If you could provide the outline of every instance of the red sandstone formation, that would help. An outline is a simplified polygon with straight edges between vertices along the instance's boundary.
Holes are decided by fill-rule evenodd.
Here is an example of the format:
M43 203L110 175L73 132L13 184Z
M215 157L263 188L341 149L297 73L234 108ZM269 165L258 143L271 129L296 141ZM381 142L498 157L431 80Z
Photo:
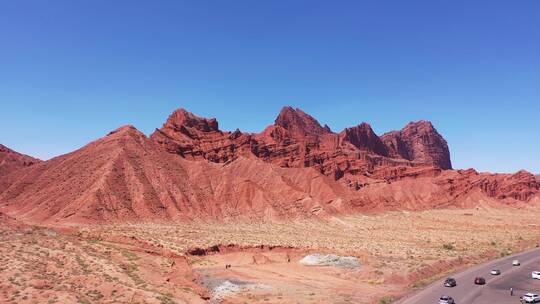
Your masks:
M165 220L207 218L223 220L236 219L281 219L351 213L369 210L406 209L410 210L444 207L469 207L482 202L493 204L515 204L540 199L540 179L523 170L515 174L499 174L479 173L473 170L452 170L446 141L428 121L411 123L401 130L377 136L366 122L336 134L302 110L285 107L273 123L259 134L220 131L217 120L198 117L182 109L175 111L161 128L155 131L149 138L131 126L122 127L74 152L15 171L7 178L0 176L0 208L15 218L39 222L67 222L88 223L139 220Z
M371 208L375 208L379 210L398 209L409 209L414 210L447 207L472 207L484 203L492 206L509 205L518 205L540 199L540 184L531 173L522 171L512 174L501 174L479 173L472 169L466 170L447 170L439 172L435 171L429 173L421 170L424 174L404 176L391 182L386 182L373 180L365 183L364 187L357 191L355 198Z
M1 144L0 145L0 177L8 174L16 170L33 165L34 164L40 162L40 160L31 157L14 151Z
M238 131L232 132L223 132L219 130L217 121L213 119L200 118L188 112L183 109L179 109L171 114L161 129L155 131L151 136L152 139L163 146L168 151L181 156L186 159L197 160L205 159L214 162L221 163L229 161L241 154L243 149L248 149L251 141L251 136Z
M461 171L452 171L448 144L429 121L412 122L399 131L393 131L378 137L367 123L343 130L338 134L332 132L328 126L323 126L311 116L298 109L284 107L273 124L259 134L246 134L237 130L233 133L219 131L215 119L209 120L193 116L196 120L213 122L214 128L198 128L197 136L183 137L176 130L181 123L172 124L171 120L181 121L176 113L172 115L164 126L153 134L152 138L172 152L187 150L197 151L197 159L205 159L215 162L225 162L240 156L260 159L287 168L311 167L351 189L353 197L363 206L368 205L376 206L381 205L398 208L404 207L413 209L425 207L450 205L458 200L478 191L489 199L527 201L538 193L540 183L532 174L521 172L513 175L497 174L479 174L469 170ZM177 110L183 115L193 115L183 110ZM434 185L428 192L425 185ZM403 188L402 183L411 186Z
M397 157L426 164L431 164L443 169L452 169L450 158L449 150L446 142L429 121L419 121L417 122L412 122L399 131L394 131L384 134L381 138L388 150L388 154L392 157Z
M388 156L388 152L387 149L379 137L375 134L370 125L365 122L357 126L351 128L347 128L339 134L340 142L344 143L348 142L358 149L362 151L370 152L379 155L384 156Z
M355 127L347 128L338 134L332 132L328 126L321 126L317 120L299 109L284 107L275 120L275 124L268 127L260 134L246 134L237 130L233 133L220 131L215 119L200 118L182 109L175 111L169 118L162 128L153 133L151 138L163 146L170 152L178 154L189 159L205 159L215 162L226 162L240 155L256 157L283 167L313 167L325 175L339 179L347 173L358 175L372 174L375 167L382 165L402 165L407 166L434 165L442 169L451 169L449 153L446 143L429 122L412 123L396 134L396 140L403 143L403 153L397 153L390 144L385 145L366 122Z
M112 132L108 135L74 152L40 163L21 171L18 179L0 194L0 204L15 217L38 222L49 222L53 221L87 223L139 220L161 220L203 218L221 219L234 218L261 219L302 217L346 210L342 203L350 194L345 187L309 168L295 169L284 169L254 158L237 157L234 161L226 163L187 160L175 154L167 152L132 126L126 126Z
M275 125L281 127L285 129L290 133L291 137L296 138L303 139L306 137L312 137L316 138L319 136L332 133L328 126L322 127L316 119L299 109L294 109L291 107L284 107L279 114L275 121Z
M14 151L10 149L5 146L0 144L0 193L10 184L14 181L15 177L14 176L16 172L22 169L33 165L42 161L31 157Z

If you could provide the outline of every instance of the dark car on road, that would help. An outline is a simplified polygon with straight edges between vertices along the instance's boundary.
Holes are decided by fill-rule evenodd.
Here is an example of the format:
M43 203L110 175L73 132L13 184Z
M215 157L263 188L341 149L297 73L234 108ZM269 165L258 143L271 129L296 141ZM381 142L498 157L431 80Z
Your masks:
M438 303L441 304L455 304L455 303L454 299L450 296L442 295L444 296L441 296Z
M486 283L485 278L481 277L476 277L474 281L474 284L479 285L484 285Z
M453 278L448 278L445 280L443 285L446 287L455 287L457 284L456 280Z

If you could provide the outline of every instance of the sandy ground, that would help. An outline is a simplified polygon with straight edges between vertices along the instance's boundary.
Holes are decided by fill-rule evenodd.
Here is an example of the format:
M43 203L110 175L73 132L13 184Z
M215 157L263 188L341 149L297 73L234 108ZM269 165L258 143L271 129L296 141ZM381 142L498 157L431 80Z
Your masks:
M177 265L172 265L176 258L169 258L137 251L118 244L96 240L83 240L77 234L59 233L49 229L29 226L18 229L2 226L0 230L0 303L165 303L204 303L199 294L199 287L186 280L190 275L185 273L180 260ZM178 272L183 276L181 279L171 280Z
M258 224L246 223L130 224L59 229L28 226L18 229L1 226L0 231L0 303L303 303L386 303L453 270L540 244L540 226L535 224L540 209L479 208L471 210L439 210L419 212L395 212L334 218L324 221L303 221ZM306 266L298 263L305 255L318 252L355 256L360 262L360 267ZM188 252L196 248L208 248L219 244L228 245L215 252Z

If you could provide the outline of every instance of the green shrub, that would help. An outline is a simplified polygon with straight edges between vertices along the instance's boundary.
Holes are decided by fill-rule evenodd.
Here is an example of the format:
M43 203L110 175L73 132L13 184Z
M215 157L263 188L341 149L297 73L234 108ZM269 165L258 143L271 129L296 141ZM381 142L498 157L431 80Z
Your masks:
M393 296L386 296L382 298L381 298L378 303L379 304L389 304L395 301L397 299Z
M449 243L445 244L442 245L443 249L448 250L455 250L455 248L453 244Z

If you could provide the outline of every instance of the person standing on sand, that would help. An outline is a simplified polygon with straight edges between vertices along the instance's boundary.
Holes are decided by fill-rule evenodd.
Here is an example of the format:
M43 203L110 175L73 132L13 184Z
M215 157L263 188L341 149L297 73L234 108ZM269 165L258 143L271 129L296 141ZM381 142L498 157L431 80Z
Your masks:
M512 286L510 289L510 295L513 296L514 292Z

